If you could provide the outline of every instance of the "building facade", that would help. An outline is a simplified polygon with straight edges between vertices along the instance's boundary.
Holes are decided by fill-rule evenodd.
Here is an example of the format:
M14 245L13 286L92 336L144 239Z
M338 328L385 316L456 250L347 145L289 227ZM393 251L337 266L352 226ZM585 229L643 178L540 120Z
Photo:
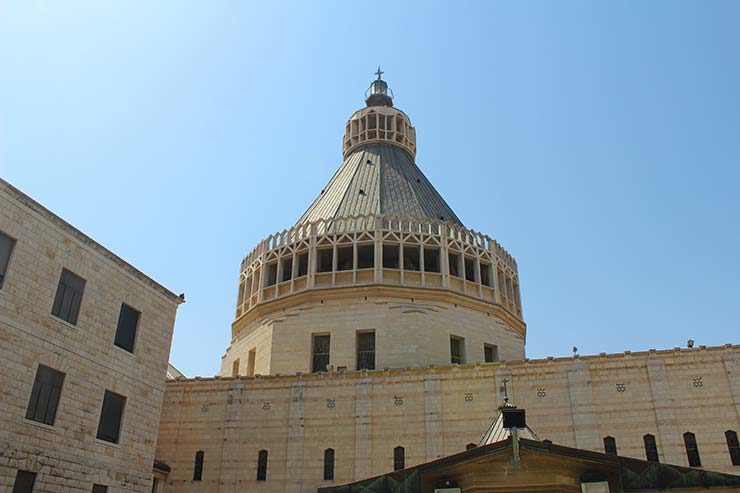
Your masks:
M3 180L0 182L0 371L0 490L17 493L29 491L62 492L151 492L155 446L176 309L183 300Z
M740 346L731 346L535 360L525 358L526 326L523 319L517 263L495 240L464 225L417 167L415 131L407 115L393 106L392 94L380 76L367 91L366 107L352 114L345 128L342 166L295 225L262 241L241 263L236 315L219 377L171 380L167 384L156 458L170 467L163 492L313 492L320 487L352 482L445 457L477 443L506 393L530 414L528 421L541 437L561 445L726 472L740 472L737 434L740 430Z

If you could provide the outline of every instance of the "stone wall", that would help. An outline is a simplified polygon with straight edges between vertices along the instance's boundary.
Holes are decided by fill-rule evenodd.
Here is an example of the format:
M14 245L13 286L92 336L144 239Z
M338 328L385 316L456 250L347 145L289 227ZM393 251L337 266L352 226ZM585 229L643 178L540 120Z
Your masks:
M256 350L255 374L311 372L312 334L331 334L330 362L335 368L343 366L350 370L356 369L356 338L359 331L375 331L376 345L376 368L398 368L450 364L450 335L464 338L465 362L484 362L484 344L497 345L500 358L512 360L524 358L524 337L511 327L512 319L504 321L493 311L494 305L478 303L473 307L444 301L423 299L430 294L421 290L407 298L393 297L383 293L384 288L355 289L340 297L335 290L318 294L316 298L282 310L276 309L241 329L222 359L221 376L232 376L234 359L239 359L240 374L246 375L250 350Z
M528 423L540 437L567 446L603 451L603 437L615 437L619 454L644 459L643 434L655 435L661 462L688 465L682 436L687 430L695 433L704 468L740 474L740 467L732 466L723 433L729 429L740 431L740 346L721 347L672 350L439 367L321 374L183 380L167 382L157 456L173 468L164 491L173 492L313 492L320 486L353 481L393 470L393 447L405 446L407 467L464 450L468 443L477 443L503 401L503 380L513 401L527 411ZM322 481L323 449L336 450L335 482ZM269 451L267 481L256 482L257 454L262 449ZM194 456L199 449L205 452L203 481L192 481Z
M110 486L108 491L147 492L151 489L152 467L168 358L178 298L131 266L5 182L0 179L0 231L16 240L5 281L0 291L0 461L0 491L12 491L18 468L37 473L35 491L90 492L94 483ZM66 373L53 427L24 419L39 363ZM86 282L77 323L73 325L50 315L62 268L66 268L84 278ZM119 443L113 444L95 438L105 389L127 397ZM122 302L141 312L133 354L114 346L113 342Z

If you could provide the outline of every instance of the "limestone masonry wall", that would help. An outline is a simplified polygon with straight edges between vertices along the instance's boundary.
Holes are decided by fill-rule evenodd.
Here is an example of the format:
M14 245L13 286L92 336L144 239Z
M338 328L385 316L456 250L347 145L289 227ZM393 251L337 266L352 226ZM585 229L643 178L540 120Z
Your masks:
M572 447L603 451L603 437L615 437L619 454L644 459L643 434L654 434L661 462L687 465L682 433L694 432L704 468L740 474L740 466L732 466L724 435L725 430L740 431L740 345L720 347L658 351L440 367L299 375L182 380L167 382L156 458L173 467L164 492L314 492L320 485L339 484L392 471L394 446L406 448L406 467L464 450L468 443L477 443L503 401L503 380L514 403L527 411L528 423L541 438ZM329 447L336 451L335 481L323 481L323 451ZM256 481L258 451L268 450L267 481ZM205 451L202 481L193 481L194 456L197 450Z
M12 491L18 469L37 473L34 491L53 492L90 492L94 483L108 486L108 492L151 492L152 467L170 345L178 300L175 296L0 179L0 232L16 240L0 294L0 491ZM26 412L39 363L65 373L55 421L52 426L26 419ZM73 325L51 315L52 307L63 267L87 280L77 322ZM105 389L127 396L119 444L97 440L96 435ZM123 302L141 312L134 351L130 353L112 344Z

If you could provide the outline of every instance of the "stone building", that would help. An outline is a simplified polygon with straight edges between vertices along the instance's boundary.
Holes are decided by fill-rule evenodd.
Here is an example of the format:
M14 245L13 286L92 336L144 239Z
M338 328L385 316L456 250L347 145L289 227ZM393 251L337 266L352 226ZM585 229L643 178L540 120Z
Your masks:
M177 307L183 300L3 180L0 184L0 492L151 492L155 447L170 346Z
M740 472L737 434L740 430L740 347L735 345L533 360L525 358L526 327L523 319L516 261L495 240L464 225L417 167L415 130L408 116L393 106L392 93L379 74L367 93L366 106L349 117L343 140L344 161L338 171L295 225L262 241L242 260L231 342L222 360L221 375L213 378L178 379L167 382L156 458L169 467L161 492L314 492L318 488L352 482L446 457L476 444L503 401L504 390L529 413L529 422L540 436L562 446L726 472Z

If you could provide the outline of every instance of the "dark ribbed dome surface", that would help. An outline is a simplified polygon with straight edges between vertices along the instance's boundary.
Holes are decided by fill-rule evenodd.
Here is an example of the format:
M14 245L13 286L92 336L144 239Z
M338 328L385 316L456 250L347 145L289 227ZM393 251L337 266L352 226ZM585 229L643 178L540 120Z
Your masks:
M298 224L324 219L375 214L398 216L410 216L445 221L461 225L462 223L414 162L407 152L397 146L385 144L368 144L353 151L346 159L319 196L299 220Z

